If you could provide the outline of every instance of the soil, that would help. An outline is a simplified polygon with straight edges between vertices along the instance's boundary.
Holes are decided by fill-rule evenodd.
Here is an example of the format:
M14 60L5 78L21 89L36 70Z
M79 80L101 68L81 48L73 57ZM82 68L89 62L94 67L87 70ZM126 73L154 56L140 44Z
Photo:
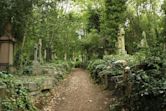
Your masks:
M50 102L48 103L47 107L44 108L43 111L109 111L109 107L111 100L110 101L111 96L111 92L103 89L101 86L94 84L93 80L91 80L90 75L87 71L80 69L76 69L71 72L71 73L59 86L54 89L53 94L53 95Z

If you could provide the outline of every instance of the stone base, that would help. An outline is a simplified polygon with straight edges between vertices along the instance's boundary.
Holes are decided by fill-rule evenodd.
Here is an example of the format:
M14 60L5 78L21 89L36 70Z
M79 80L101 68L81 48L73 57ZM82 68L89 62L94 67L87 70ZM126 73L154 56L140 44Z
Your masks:
M118 54L122 54L126 55L127 54L126 50L119 49L118 52Z
M16 68L14 66L6 64L0 64L0 71L9 71L11 73L15 73L16 72Z
M39 62L37 61L33 61L33 64L32 69L33 67L32 73L36 75L38 75L42 73L42 70Z

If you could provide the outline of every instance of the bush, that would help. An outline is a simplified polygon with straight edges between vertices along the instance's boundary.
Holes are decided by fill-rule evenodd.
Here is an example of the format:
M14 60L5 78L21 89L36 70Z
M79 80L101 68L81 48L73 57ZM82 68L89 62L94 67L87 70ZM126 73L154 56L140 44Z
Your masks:
M125 95L118 97L118 102L116 103L116 107L115 107L111 110L121 111L122 107L123 109L127 109L130 111L166 111L166 60L165 56L161 55L162 56L152 56L152 55L147 58L145 58L146 56L142 53L137 53L137 54L130 56L132 55L115 55L105 56L103 60L97 60L91 61L88 68L90 71L92 76L97 82L101 82L101 77L104 75L108 75L112 78L113 76L116 77L123 74L124 72L124 67L126 67L122 64L117 64L116 61L119 60L123 60L127 61L127 65L131 67L131 74L128 82L132 84L132 87L131 92L129 95ZM128 87L126 84L117 84L116 82L117 87L124 87L120 90L123 90Z
M6 90L7 96L2 99L0 104L1 104L0 106L2 106L2 111L36 111L36 108L33 106L28 98L28 94L27 90L23 87L21 86L23 85L18 85L14 82L15 78L10 74L6 72L0 72L0 78L1 82L0 84L2 84L6 86Z
M99 59L97 60L91 61L88 66L88 69L91 73L91 77L95 80L96 80L97 83L100 83L101 82L101 78L100 78L99 74L106 66L106 61Z
M141 59L143 59L143 54L141 55L142 54L138 54L134 56L128 55L110 55L104 56L104 59L100 59L94 60L89 63L88 68L91 73L93 80L94 78L97 82L101 82L101 78L105 75L111 76L115 76L122 75L124 71L125 66L128 65L132 66L135 63L139 63L138 61ZM119 63L116 61L121 60ZM125 64L122 62L126 62ZM139 60L136 59L140 58L139 59Z
M166 70L165 72L166 65L163 59L159 57L151 57L146 59L138 65L132 69L132 75L130 79L130 81L132 84L132 91L130 96L128 97L123 98L123 103L127 106L130 111L165 111L166 109Z

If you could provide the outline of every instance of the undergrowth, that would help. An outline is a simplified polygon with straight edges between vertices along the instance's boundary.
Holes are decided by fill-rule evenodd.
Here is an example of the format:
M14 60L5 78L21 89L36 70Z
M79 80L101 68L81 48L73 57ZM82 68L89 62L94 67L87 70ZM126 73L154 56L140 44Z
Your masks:
M37 110L32 104L29 98L28 97L28 92L23 86L19 84L15 84L15 77L10 74L6 72L0 72L0 84L6 87L4 88L5 92L5 97L1 98L1 103L2 111L35 111Z

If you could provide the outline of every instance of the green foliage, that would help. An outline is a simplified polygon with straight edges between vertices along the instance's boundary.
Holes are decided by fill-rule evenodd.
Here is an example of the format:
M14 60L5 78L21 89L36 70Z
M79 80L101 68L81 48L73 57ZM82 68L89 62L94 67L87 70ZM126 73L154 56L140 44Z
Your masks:
M36 111L36 108L33 106L28 97L28 93L27 90L20 85L19 85L14 82L15 78L10 74L6 72L0 72L0 76L1 84L4 84L6 87L6 92L7 94L5 98L3 98L1 103L2 109L4 111Z
M164 111L166 108L166 86L166 76L165 63L163 60L163 58L153 56L151 57L146 59L132 70L132 74L130 80L130 81L132 84L132 91L130 96L125 99L124 104L128 106L131 111Z
M31 75L33 73L33 69L32 66L24 66L22 70L24 71L22 73L25 75Z
M109 43L111 44L111 48L115 49L115 43L116 43L119 30L119 26L121 25L123 26L126 20L125 11L126 13L126 1L128 0L105 0L105 9L103 9L103 13L100 15L102 15L101 22L101 32L102 36L109 38Z
M162 34L163 32L162 36L163 34L163 38L161 38L161 42L165 43L166 39L166 35L165 37L166 33L166 29L165 31L166 27L165 25L166 23L166 0L164 0L164 5L163 3L162 8L163 10L165 15L164 16L163 25L164 23L163 28L164 28Z
M121 108L125 108L130 110L131 111L165 111L166 107L166 78L166 71L165 69L166 65L165 60L165 56L161 55L160 56L156 56L148 55L151 57L145 58L145 53L138 53L132 56L126 55L105 56L103 60L97 60L93 61L89 64L88 68L90 71L93 78L94 79L95 79L97 83L100 83L103 75L109 75L109 77L117 76L120 75L124 74L124 70L125 66L124 65L120 63L116 63L117 60L124 60L128 62L128 64L127 65L131 67L131 73L129 81L132 85L132 88L130 96L124 96L123 94L123 97L119 99L121 103L117 103L115 104L117 105L110 110L114 110L116 109L120 111ZM118 91L125 89L123 89L125 85L126 84L116 84L118 88L123 87L123 88Z
M139 46L140 42L143 38L142 34L143 30L146 34L147 41L150 49L153 48L155 47L153 46L159 39L164 37L164 35L161 35L164 25L165 27L163 20L163 15L161 11L157 11L160 10L161 10L161 0L150 0L152 1L144 0L128 0L127 5L127 19L128 21L126 27L126 48L129 54L132 54L140 50ZM152 8L147 8L146 5L150 5L148 6ZM161 41L160 42L161 44Z
M98 57L103 58L101 57L103 54L102 46L101 37L100 39L99 35L96 30L91 30L90 34L89 32L88 35L86 37L81 40L81 44L84 51L87 52L86 54L87 54L88 59L96 58L100 58ZM91 52L91 53L87 53L89 52Z
M98 83L102 82L101 81L101 79L99 75L99 72L103 70L102 69L105 67L105 63L107 63L103 60L99 59L97 60L91 61L88 66L88 68L91 73L91 77Z
M24 111L36 111L36 108L33 106L32 105L29 101L28 96L27 98L28 94L27 96L27 90L23 88L20 88L20 86L16 87L15 88L15 92L16 92L15 94L17 95L11 95L14 97L10 98L7 98L2 101L2 109L5 111L19 111L17 110Z
M88 16L89 15L88 19L87 30L89 33L92 29L96 29L98 33L99 31L100 33L100 12L98 10L94 9L89 9L89 10L88 14L89 12Z
M13 35L19 40L23 38L25 32L26 26L28 22L28 20L30 17L31 13L33 9L33 5L35 2L35 0L1 0L0 3L0 10L1 8L0 13L1 13L0 16L0 37L3 33L4 35L4 28L7 22L8 23L12 23L13 27Z
M108 55L103 57L105 58L101 59L93 60L89 63L88 68L91 73L93 79L98 83L102 82L101 79L105 76L103 75L108 75L109 77L122 75L124 72L124 68L127 66L133 67L135 63L136 64L139 64L141 60L144 60L145 56L145 54L141 52L142 53L137 53L134 55L133 56L129 55Z
M123 60L127 61L128 65L131 66L139 63L140 61L145 59L146 54L143 52L138 52L133 55L126 55L128 54L124 55L119 54L121 55L105 55L104 58L106 60L110 60L114 62L118 60Z

